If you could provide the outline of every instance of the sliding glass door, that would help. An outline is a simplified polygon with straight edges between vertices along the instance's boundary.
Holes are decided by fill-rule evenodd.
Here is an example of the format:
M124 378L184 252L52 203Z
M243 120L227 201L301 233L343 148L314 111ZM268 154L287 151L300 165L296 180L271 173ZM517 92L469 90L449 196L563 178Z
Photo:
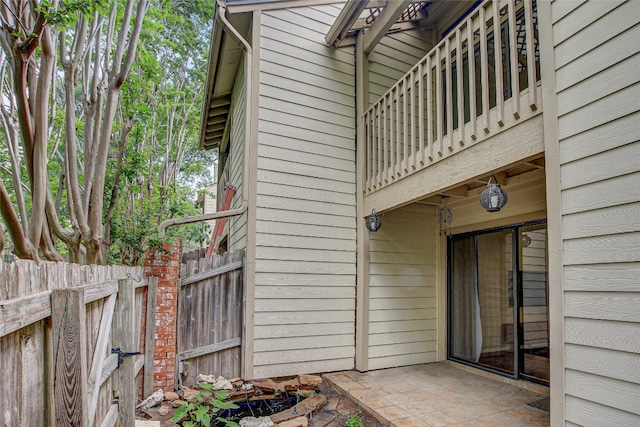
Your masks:
M527 377L544 381L548 379L548 340L546 268L546 227L543 223L525 227L515 226L494 230L454 236L449 239L449 281L448 306L449 358L497 372L516 378ZM544 364L545 353L547 358Z

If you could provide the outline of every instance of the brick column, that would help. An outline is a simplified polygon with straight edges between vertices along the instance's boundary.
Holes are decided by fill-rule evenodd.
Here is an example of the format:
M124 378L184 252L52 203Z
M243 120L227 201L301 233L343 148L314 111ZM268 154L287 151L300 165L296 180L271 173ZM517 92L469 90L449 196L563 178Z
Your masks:
M177 310L178 284L182 251L182 243L179 239L171 245L165 244L162 250L145 250L145 276L158 278L155 331L154 354L154 390L161 388L165 391L175 391L175 362L177 347Z

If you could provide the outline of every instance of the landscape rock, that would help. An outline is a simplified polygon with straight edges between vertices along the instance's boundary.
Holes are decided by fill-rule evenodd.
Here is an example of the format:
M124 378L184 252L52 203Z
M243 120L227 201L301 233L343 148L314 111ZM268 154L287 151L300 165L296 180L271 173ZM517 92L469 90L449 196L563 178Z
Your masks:
M190 401L188 400L190 400L196 395L201 392L199 390L191 389L185 389L182 391L184 400Z
M164 400L164 393L162 389L159 389L137 405L136 408L142 411L145 411L157 405Z
M318 410L327 403L327 397L321 394L317 394L306 399L297 404L292 408L270 416L273 422L279 423L297 418L301 416L305 416Z
M294 419L282 422L277 425L279 427L308 427L308 421L306 417L299 417Z
M262 390L268 391L272 391L276 390L276 383L271 379L261 379L257 380L253 380L251 381L254 386Z
M301 384L300 383L297 378L295 378L290 380L282 381L275 383L276 385L276 390L283 391L293 391L299 389Z
M239 421L240 427L270 427L274 425L270 417L261 417L257 418L253 417L246 417Z
M252 390L254 386L252 386L254 385L249 383L245 383L240 386L240 390Z
M167 415L171 407L166 405L164 405L160 407L158 411L158 415L163 416Z
M233 386L230 381L221 376L215 377L215 375L208 375L200 374L197 378L197 383L208 383L213 385L213 390L232 390Z
M187 403L187 402L183 400L177 399L178 400L173 400L171 403L171 405L173 408L177 408Z
M164 395L164 400L167 401L172 401L178 399L179 399L179 397L178 393L172 392L166 392Z
M299 375L299 380L300 384L307 385L317 385L322 384L323 380L320 376L314 375L309 375L301 374L303 375Z

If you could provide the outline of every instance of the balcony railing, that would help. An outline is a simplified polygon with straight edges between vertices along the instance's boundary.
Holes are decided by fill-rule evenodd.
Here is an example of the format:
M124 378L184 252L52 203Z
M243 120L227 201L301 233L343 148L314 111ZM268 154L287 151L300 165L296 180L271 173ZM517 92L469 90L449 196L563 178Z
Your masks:
M365 192L371 193L428 166L540 113L539 58L536 3L530 0L487 0L463 20L450 32L400 80L383 95L364 115L367 166Z

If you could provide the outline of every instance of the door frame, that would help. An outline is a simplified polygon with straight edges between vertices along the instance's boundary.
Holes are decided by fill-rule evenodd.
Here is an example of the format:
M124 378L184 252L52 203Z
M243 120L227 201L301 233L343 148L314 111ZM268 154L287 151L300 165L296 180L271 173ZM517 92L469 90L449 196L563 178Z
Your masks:
M520 235L520 229L532 226L547 224L546 218L484 229L480 229L447 236L446 281L446 329L447 333L446 346L446 359L516 380L524 380L548 386L550 382L524 373L524 348L521 344L524 339L524 328L521 322L521 312L523 308L523 278L519 258L521 248ZM451 308L452 304L452 272L451 261L453 257L453 241L458 239L501 231L512 230L512 250L511 257L513 276L516 280L513 284L513 298L514 302L513 317L513 358L513 374L494 368L451 356L452 336L452 312ZM476 241L476 265L477 263L477 239ZM550 303L547 298L547 311Z

